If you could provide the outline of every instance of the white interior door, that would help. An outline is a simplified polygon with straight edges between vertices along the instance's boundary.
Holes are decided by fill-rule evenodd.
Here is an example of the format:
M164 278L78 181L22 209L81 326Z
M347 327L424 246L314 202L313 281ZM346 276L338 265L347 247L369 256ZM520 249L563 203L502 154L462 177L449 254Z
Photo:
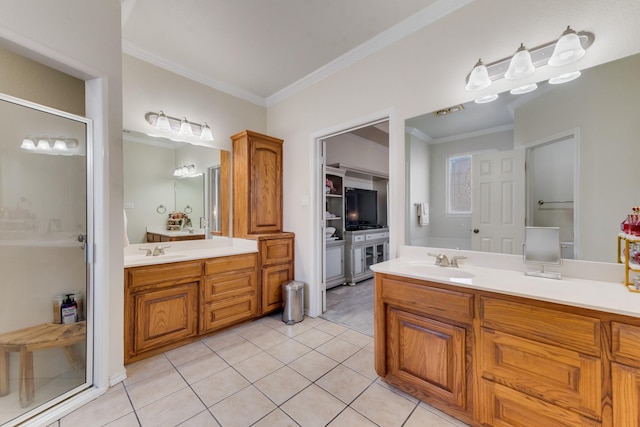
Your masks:
M524 171L524 150L513 150L511 151L498 151L486 153L474 154L472 162L472 249L480 251L511 254L521 254L524 237L525 186Z

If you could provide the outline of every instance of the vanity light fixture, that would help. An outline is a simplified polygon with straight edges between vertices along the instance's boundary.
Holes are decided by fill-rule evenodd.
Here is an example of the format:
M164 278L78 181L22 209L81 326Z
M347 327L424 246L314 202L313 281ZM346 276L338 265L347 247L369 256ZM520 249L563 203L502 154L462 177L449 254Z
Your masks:
M587 32L581 32L577 33L568 26L559 39L530 49L521 44L515 54L511 57L502 59L485 65L481 60L477 62L467 77L465 89L469 91L480 91L490 86L492 82L503 78L512 80L524 78L532 75L536 68L546 65L554 67L570 64L584 57L586 49L594 42L594 34ZM553 78L554 84L567 82L564 75ZM578 78L579 74L573 77Z
M180 119L166 115L161 109L158 113L152 112L145 113L145 120L158 131L165 132L170 135L162 135L176 140L176 136L185 137L183 138L197 137L204 141L213 141L214 139L210 128L206 123L202 124L188 121L186 117ZM174 138L171 138L170 134L175 134Z
M77 140L73 138L68 138L60 137L56 138L42 137L32 138L28 137L23 139L20 147L22 150L39 153L48 154L54 154L67 155L78 154L72 152L73 149L78 148L79 145Z
M185 165L181 167L176 168L174 171L173 176L176 177L180 178L190 176L194 173L195 169L195 165L193 164L189 164L191 165Z

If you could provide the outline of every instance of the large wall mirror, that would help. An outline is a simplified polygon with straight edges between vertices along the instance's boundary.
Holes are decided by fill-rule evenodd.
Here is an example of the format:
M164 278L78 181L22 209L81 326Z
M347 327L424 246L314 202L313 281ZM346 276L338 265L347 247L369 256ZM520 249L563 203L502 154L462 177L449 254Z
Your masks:
M169 231L198 235L205 238L213 234L222 235L223 221L228 221L228 212L223 212L229 204L222 202L221 195L225 193L221 187L225 181L221 179L221 168L228 157L225 152L216 148L186 143L148 135L132 131L125 131L123 140L124 176L124 203L127 226L127 236L130 244L147 242L147 231L170 235ZM185 213L189 220L177 222L173 230L168 230L168 218L171 213Z
M609 262L616 262L616 236L620 229L620 223L638 202L638 184L640 176L637 160L640 156L638 105L640 97L640 55L635 55L584 70L578 79L559 85L540 82L536 91L519 95L502 93L495 102L480 104L472 101L444 111L455 105L455 100L439 114L429 113L406 120L406 157L408 161L406 239L407 245L466 249L521 254L525 226L560 227L564 258ZM428 206L428 220L419 224L416 206Z

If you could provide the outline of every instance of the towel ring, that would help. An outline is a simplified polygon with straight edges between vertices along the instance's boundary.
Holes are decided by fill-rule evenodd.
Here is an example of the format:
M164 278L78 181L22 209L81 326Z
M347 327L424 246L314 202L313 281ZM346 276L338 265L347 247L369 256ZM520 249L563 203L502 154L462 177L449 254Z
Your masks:
M184 208L184 212L188 214L192 213L192 207L189 205L188 205Z
M162 214L166 213L166 207L162 204L158 206L156 210L158 214Z

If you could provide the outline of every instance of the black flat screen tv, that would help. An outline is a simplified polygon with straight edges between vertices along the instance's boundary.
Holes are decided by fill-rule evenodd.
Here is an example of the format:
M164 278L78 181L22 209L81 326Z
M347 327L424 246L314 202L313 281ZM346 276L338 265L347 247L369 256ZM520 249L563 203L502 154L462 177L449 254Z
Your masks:
M345 189L345 226L348 231L378 227L377 208L377 191L347 187Z

